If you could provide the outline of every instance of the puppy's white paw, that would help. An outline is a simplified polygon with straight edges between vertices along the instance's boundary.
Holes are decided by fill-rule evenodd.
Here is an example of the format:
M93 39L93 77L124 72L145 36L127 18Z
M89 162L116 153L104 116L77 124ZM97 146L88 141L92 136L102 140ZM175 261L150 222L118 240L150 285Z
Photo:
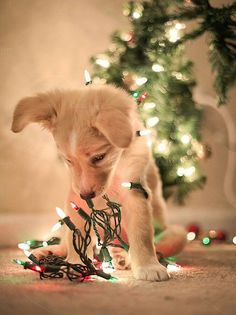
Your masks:
M166 268L159 263L154 263L156 264L148 264L150 265L136 267L133 271L134 277L139 280L156 281L164 281L169 279L170 277L168 273Z

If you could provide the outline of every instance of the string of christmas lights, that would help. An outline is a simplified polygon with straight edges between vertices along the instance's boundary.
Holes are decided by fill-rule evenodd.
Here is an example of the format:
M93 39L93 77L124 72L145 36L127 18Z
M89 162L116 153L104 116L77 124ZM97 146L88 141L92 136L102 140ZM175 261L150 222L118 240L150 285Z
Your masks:
M62 257L58 257L54 255L49 255L39 260L30 252L27 250L32 246L31 248L35 248L45 246L45 243L58 243L59 239L51 239L47 242L43 241L28 241L20 244L19 248L24 249L24 253L33 262L25 262L16 259L14 262L20 265L24 266L24 268L39 272L41 279L46 278L61 278L65 275L71 280L78 279L76 280L82 281L89 276L95 275L108 280L114 278L109 274L103 271L106 270L111 270L113 266L111 257L109 253L108 246L118 246L123 248L128 251L128 245L120 238L121 228L121 218L120 205L110 200L107 195L102 196L106 202L107 208L100 210L96 210L91 199L86 200L88 206L91 210L91 215L87 214L83 209L78 207L75 203L71 202L71 206L73 207L85 222L84 227L84 234L74 225L69 216L66 215L63 210L57 207L56 209L57 213L60 217L60 222L63 222L72 232L73 245L75 250L83 264L71 264ZM91 228L93 228L98 240L98 245L101 246L100 254L99 256L103 259L102 269L98 269L87 255L87 249L91 242ZM114 239L119 240L120 244L113 243ZM99 228L102 229L103 233L99 232ZM27 245L27 249L23 246L23 245Z

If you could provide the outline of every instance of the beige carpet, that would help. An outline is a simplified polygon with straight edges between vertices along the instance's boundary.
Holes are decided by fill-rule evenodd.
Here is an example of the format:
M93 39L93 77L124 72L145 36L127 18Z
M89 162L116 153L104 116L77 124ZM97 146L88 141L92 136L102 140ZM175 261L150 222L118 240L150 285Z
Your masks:
M115 274L120 280L116 283L101 281L82 283L71 282L67 279L49 280L39 280L37 273L25 270L20 266L11 264L11 258L24 258L19 250L5 249L0 250L1 279L0 288L0 315L40 315L44 314L63 315L69 314L86 315L126 315L130 314L159 315L212 315L236 315L236 245L213 245L207 248L198 244L189 244L185 251L179 257L179 262L184 267L179 271L171 273L171 280L159 283L153 283L133 280L130 271L119 272Z

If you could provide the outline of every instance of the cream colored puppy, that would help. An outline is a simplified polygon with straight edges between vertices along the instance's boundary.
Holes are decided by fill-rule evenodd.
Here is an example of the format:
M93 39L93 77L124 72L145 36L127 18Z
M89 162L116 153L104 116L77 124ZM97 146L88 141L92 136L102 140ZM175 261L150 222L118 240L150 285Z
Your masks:
M122 251L113 251L115 265L122 268L129 265L128 259L130 258L132 271L136 279L156 281L165 280L169 278L166 268L159 263L156 250L166 256L175 254L181 250L184 246L186 238L184 230L178 227L167 227L165 220L165 203L162 196L161 183L157 169L152 158L146 137L137 137L135 132L144 128L136 110L136 105L131 97L124 91L109 85L103 86L95 86L91 85L75 91L56 91L22 99L16 107L12 125L12 132L19 132L28 124L32 122L40 123L52 133L60 153L69 167L71 176L71 188L66 205L66 211L76 225L83 231L83 222L71 207L69 201L74 201L84 209L88 211L84 199L94 198L95 207L100 208L104 206L104 202L101 196L106 192L110 199L122 204L122 219L130 247L129 257ZM35 250L34 254L38 256L45 255L50 251L58 255L66 256L68 261L78 264L79 258L72 247L72 237L70 229L65 229L61 244ZM145 199L140 191L126 189L121 186L121 182L140 182L149 194L149 198ZM161 241L155 247L153 237L153 216L164 230ZM96 239L92 235L93 241L89 250L89 256L93 257L92 249Z

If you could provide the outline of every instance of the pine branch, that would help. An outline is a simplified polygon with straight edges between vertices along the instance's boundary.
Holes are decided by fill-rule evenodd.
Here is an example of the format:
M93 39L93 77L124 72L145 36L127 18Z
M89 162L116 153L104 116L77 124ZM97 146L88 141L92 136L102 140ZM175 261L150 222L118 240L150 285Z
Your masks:
M235 61L236 37L236 21L234 21L236 10L236 3L220 8L216 8L211 5L208 0L191 0L196 7L183 9L183 4L180 0L181 6L179 6L179 12L171 13L160 16L158 14L153 20L153 22L159 24L166 23L177 20L180 21L191 21L196 20L199 26L191 32L187 33L174 43L170 43L167 47L168 50L174 49L178 46L190 40L194 40L205 33L209 33L211 40L209 55L212 70L215 75L214 87L218 96L218 104L221 105L226 103L227 99L227 93L230 87L235 83L236 73Z

